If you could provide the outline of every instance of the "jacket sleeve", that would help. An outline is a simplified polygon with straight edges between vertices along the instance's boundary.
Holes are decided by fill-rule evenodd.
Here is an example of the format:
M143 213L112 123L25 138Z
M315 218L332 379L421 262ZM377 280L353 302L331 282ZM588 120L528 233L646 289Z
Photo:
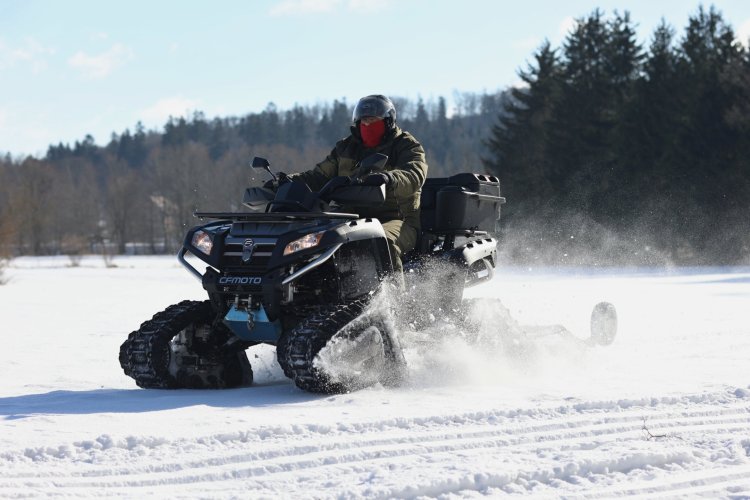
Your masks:
M310 189L314 191L318 191L332 178L337 175L338 169L338 153L335 147L328 156L324 160L317 164L314 169L303 172L290 175L293 180L300 180L307 184Z
M428 166L426 162L424 150L420 143L409 136L398 147L397 152L398 156L393 170L387 171L392 180L391 188L397 198L401 199L409 197L413 195L420 190L426 179Z

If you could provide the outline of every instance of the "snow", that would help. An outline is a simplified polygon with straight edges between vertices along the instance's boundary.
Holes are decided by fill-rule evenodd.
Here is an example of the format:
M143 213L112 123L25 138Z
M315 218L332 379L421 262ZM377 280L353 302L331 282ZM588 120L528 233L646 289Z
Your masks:
M118 257L109 268L101 258L86 257L74 268L63 258L15 258L5 273L10 283L0 287L0 306L4 322L0 336L0 497L59 496L329 498L468 498L525 495L548 497L612 497L625 495L722 498L750 498L750 268L642 269L559 269L499 268L493 282L468 290L466 296L500 298L515 319L526 325L563 324L582 339L587 334L590 309L602 299L616 304L620 325L617 339L610 347L544 344L520 357L465 345L447 337L422 350L407 344L410 378L402 388L375 387L349 394L326 396L301 392L276 367L273 347L261 346L248 350L256 377L253 387L221 391L143 390L121 372L117 358L119 346L128 333L161 309L180 300L205 298L199 283L171 257ZM427 330L440 338L439 324Z

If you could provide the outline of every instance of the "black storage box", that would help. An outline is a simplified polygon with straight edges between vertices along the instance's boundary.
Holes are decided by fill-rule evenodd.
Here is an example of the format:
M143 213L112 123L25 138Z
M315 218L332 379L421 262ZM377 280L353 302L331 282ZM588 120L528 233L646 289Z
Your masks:
M495 225L500 216L500 207L506 200L500 196L500 180L492 175L464 173L445 178L428 178L423 187L420 201L422 230L438 233L469 229L491 232L495 232Z

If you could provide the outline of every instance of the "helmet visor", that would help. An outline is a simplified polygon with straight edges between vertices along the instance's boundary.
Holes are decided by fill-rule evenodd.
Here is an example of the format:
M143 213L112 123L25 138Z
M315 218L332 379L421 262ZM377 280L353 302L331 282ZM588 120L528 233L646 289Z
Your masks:
M365 117L372 116L372 117L385 118L389 115L389 111L392 107L392 105L384 99L376 97L365 97L360 100L354 109L352 118L352 122L356 122Z

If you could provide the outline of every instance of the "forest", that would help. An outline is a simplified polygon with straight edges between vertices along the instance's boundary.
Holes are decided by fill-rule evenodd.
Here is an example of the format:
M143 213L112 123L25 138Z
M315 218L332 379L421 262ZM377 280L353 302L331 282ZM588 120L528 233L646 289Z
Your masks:
M450 109L445 98L412 101L394 96L400 126L415 135L425 147L431 177L469 171L498 174L506 201L500 230L500 253L506 263L617 265L750 264L750 52L717 10L700 7L681 33L664 21L642 46L637 40L636 25L628 13L594 11L580 18L559 47L544 42L518 73L524 84L492 93L454 92ZM353 103L335 100L331 104L299 105L283 111L270 102L264 110L242 116L206 118L202 112L170 119L161 130L147 130L140 124L112 136L102 147L89 135L72 144L51 144L43 158L0 156L0 253L6 256L100 253L176 253L186 229L198 222L191 214L196 210L241 210L242 188L266 181L248 166L253 155L267 157L275 170L289 173L309 169L324 158L337 140L348 134Z

